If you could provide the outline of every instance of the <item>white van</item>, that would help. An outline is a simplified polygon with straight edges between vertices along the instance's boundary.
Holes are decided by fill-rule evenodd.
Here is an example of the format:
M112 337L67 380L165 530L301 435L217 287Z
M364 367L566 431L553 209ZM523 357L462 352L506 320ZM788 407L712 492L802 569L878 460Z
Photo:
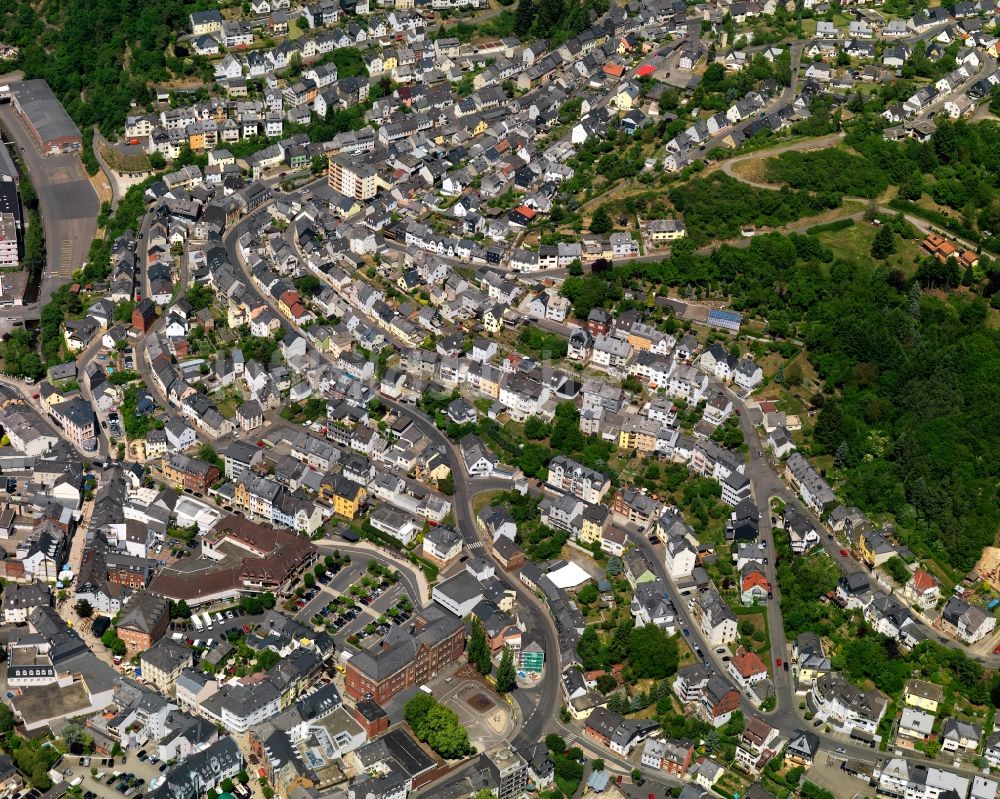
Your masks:
M213 628L213 622L211 616L207 612L202 615L203 622L206 628L210 630Z
M195 613L191 618L191 622L196 632L200 633L203 629L203 626L199 617Z

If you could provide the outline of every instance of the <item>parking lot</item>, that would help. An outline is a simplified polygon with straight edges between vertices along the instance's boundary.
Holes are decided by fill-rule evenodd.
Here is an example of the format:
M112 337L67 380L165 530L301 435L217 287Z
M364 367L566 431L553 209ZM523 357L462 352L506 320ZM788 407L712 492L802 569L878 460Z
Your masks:
M103 799L116 796L132 799L144 795L161 780L168 766L156 758L156 744L145 747L111 758L93 757L64 756L57 768L62 772L65 783L70 783L77 778L83 778L79 786L86 799ZM91 772L95 768L97 777Z
M296 615L296 620L304 624L325 625L340 646L348 639L355 638L358 644L366 647L381 639L393 625L409 622L414 609L414 603L401 582L393 584L387 576L368 573L367 568L359 568L352 565L322 584L309 591L297 602L303 602Z

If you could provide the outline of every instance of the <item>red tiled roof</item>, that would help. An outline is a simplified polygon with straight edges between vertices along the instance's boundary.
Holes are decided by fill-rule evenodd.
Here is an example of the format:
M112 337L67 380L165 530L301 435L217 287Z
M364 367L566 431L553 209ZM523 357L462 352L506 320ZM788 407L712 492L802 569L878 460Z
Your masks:
M750 571L744 578L742 582L742 590L745 591L752 587L759 586L766 590L770 590L770 586L769 582L764 574L758 571Z
M760 657L754 651L746 651L741 647L733 657L732 662L739 673L745 679L761 673L766 672L766 667Z
M917 592L922 593L931 589L937 585L937 581L931 574L919 569L914 572L912 579Z

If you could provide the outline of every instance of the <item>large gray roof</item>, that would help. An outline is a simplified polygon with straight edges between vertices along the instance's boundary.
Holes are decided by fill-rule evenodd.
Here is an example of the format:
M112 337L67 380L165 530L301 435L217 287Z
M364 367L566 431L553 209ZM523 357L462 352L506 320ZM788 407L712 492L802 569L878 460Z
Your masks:
M44 80L25 80L12 85L12 92L17 103L29 120L44 142L64 137L81 137L80 130L66 112Z

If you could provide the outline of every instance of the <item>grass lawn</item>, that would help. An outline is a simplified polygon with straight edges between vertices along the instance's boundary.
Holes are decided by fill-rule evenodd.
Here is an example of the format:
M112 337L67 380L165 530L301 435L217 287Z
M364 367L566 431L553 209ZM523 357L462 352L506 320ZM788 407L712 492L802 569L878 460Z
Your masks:
M231 390L227 389L223 397L216 400L217 407L220 413L227 418L232 419L236 416L236 408L244 402L242 395Z
M860 222L845 230L820 233L819 240L833 252L835 256L847 260L866 260L870 258L871 247L877 231L876 227L865 222ZM921 248L918 240L907 240L896 236L897 252L886 259L886 264L891 268L897 268L906 274L913 273L917 261L921 256Z
M490 491L475 495L472 500L472 506L473 512L477 514L481 510L492 503L494 499L505 492L499 491Z
M740 630L740 643L745 646L749 642L751 647L761 658L770 670L771 666L768 656L770 649L770 640L766 613L765 608L761 607L760 612L737 616L739 626L743 627L745 623L753 624L754 632L763 631L764 635L764 641L758 641L753 638L753 633L745 636Z

